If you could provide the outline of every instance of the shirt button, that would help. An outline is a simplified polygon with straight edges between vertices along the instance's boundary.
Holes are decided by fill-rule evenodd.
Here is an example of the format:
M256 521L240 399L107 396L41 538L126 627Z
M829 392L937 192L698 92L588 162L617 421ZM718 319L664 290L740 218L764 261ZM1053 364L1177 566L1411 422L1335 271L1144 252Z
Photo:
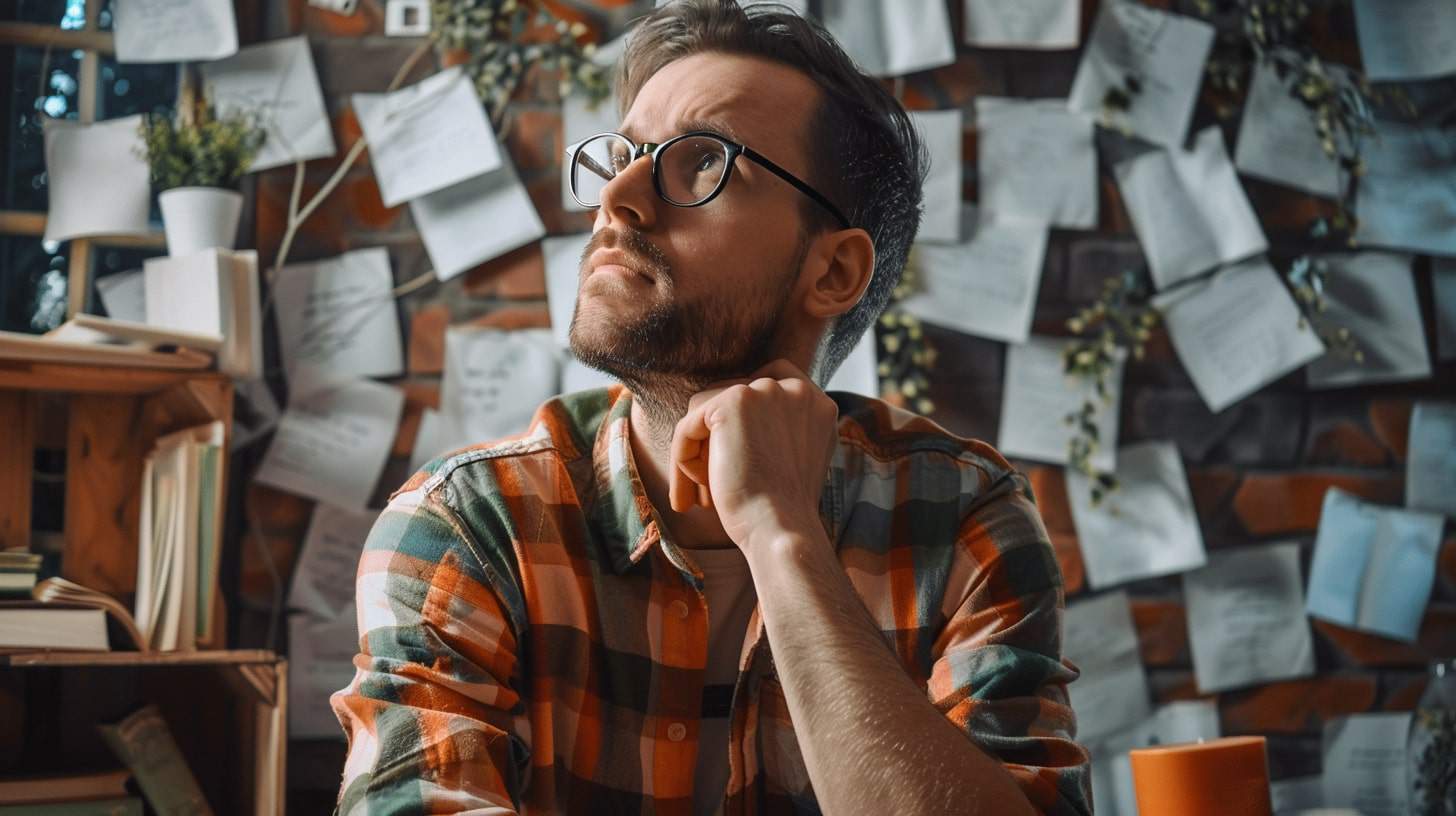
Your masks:
M681 600L675 600L670 604L670 608L673 614L680 619L688 619L690 612L688 605Z
M675 742L680 742L687 736L687 729L684 724L675 722L668 726L667 735L670 741Z

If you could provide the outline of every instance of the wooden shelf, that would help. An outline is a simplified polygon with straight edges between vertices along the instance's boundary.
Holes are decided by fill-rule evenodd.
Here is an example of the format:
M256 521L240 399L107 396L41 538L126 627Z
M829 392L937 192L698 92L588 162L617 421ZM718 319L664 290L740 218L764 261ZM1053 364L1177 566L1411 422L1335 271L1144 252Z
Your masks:
M210 650L153 652L125 651L64 651L54 650L0 654L0 667L121 666L221 665L272 664L279 659L274 652L264 650Z

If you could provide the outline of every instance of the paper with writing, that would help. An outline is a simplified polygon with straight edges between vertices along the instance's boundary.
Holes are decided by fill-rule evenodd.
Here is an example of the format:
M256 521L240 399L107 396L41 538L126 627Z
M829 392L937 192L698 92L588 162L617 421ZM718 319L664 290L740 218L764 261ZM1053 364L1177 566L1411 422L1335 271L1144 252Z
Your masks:
M299 36L266 42L244 48L232 57L199 66L204 80L220 113L241 111L259 118L267 136L249 168L252 173L304 160L331 157L336 151L332 130L307 38Z
M951 64L956 60L947 5L943 0L821 0L822 23L865 72L878 77L899 76Z
M559 354L548 329L506 331L459 326L447 329L445 343L445 367L441 387L441 413L455 420L472 445L526 432L532 416L539 405L559 391Z
M1316 256L1328 265L1324 291L1326 307L1310 316L1315 328L1329 332L1347 329L1362 356L1360 360L1333 350L1308 364L1308 384L1314 388L1343 387L1357 384L1417 380L1430 377L1432 372L1410 256L1380 252Z
M285 266L275 281L275 304L280 352L289 371L302 364L340 375L367 377L387 377L401 374L404 367L400 326L392 290L394 283L387 249L377 247L352 251L332 258Z
M994 213L1036 219L1058 227L1095 229L1098 219L1098 173L1093 141L1093 121L1089 116L1068 110L1064 101L1052 99L1021 100L981 96L976 98L977 157L979 206Z
M1111 472L1115 469L1122 380L1125 359L1118 359L1109 378L1109 401L1103 401L1090 383L1064 374L1063 351L1070 342L1067 338L1032 336L1026 343L1008 345L1002 394L1001 422L996 448L1004 455L1057 464L1067 464L1069 460L1068 443L1078 430L1065 418L1081 411L1085 400L1092 400L1097 407L1094 421L1099 432L1099 447L1090 458L1090 463L1100 471Z
M1366 138L1362 155L1366 169L1358 179L1356 201L1356 240L1362 245L1403 249L1443 256L1456 256L1456 160L1456 140L1449 130L1434 126L1427 127L1380 121L1375 138Z
M1372 80L1406 80L1432 78L1456 73L1456 15L1456 6L1447 0L1353 0L1356 28L1365 75Z
M1456 518L1456 403L1428 401L1416 401L1412 414L1409 434L1406 479L1406 506L1411 509L1433 512Z
M324 619L346 618L352 624L356 574L361 551L379 513L372 511L357 512L321 503L315 506L290 586L288 606Z
M1067 688L1077 717L1079 740L1094 741L1141 721L1151 713L1150 697L1139 652L1138 641L1126 593L1119 591L1068 604L1064 617L1063 655L1082 670L1081 676Z
M1077 0L963 0L964 43L976 47L1051 50L1075 49L1078 45L1081 2Z
M1406 744L1411 716L1409 712L1362 714L1327 720L1324 725L1323 742L1323 782L1324 806L1353 808L1363 816L1407 816Z
M503 158L500 168L411 201L411 213L439 280L448 280L482 263L542 238L546 230L525 188L520 182L508 158Z
M353 659L360 650L356 617L352 604L345 613L334 619L321 619L306 613L291 614L288 619L289 652L288 657L288 735L290 739L344 739L345 735L330 707L329 699L332 693L349 685L355 674Z
M1239 130L1235 154L1235 166L1242 173L1320 196L1334 198L1340 195L1344 181L1337 161L1325 152L1315 129L1312 110L1292 96L1289 79L1281 79L1268 62L1256 61Z
M238 37L232 0L123 0L112 5L114 40L117 62L124 63L190 62L219 59L238 52Z
M962 209L961 205L962 185L962 113L958 110L910 112L910 115L929 155L929 166L923 188L923 212L916 240L923 242L955 242L961 240Z

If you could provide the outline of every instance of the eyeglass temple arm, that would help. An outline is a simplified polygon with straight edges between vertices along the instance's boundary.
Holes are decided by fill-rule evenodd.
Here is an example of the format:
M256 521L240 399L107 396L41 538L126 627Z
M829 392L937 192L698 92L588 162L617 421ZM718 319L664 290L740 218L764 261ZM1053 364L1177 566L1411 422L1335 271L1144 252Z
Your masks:
M823 195L796 177L767 158L748 147L744 146L742 150L744 155L767 169L803 193L828 210L840 223L842 228L848 229L850 224L847 218L838 207L831 202Z

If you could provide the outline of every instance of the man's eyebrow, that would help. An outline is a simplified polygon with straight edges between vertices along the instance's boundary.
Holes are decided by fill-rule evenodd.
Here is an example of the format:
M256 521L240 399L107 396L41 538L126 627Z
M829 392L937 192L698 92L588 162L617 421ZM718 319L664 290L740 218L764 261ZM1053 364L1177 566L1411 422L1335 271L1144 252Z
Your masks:
M731 126L724 122L706 119L692 119L680 122L672 129L667 138L685 133L696 131L710 131L724 136L736 142L744 141ZM635 142L641 143L634 130L626 126L622 126L619 132Z

